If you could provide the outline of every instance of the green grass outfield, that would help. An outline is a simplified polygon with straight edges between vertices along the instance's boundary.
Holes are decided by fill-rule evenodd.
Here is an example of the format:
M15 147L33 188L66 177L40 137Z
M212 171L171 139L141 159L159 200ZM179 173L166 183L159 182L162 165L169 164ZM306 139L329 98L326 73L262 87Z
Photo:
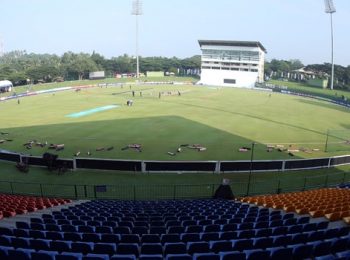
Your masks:
M31 140L65 145L65 150L57 152L60 158L72 158L79 150L82 158L90 151L93 157L106 158L161 160L233 160L250 159L250 152L238 152L239 147L249 146L255 141L254 159L292 158L285 152L266 152L266 145L283 145L293 150L302 148L320 150L309 152L296 152L294 158L308 158L344 154L344 152L324 153L327 129L349 129L349 110L338 106L315 100L294 96L256 91L236 88L214 88L198 86L169 85L163 86L142 85L134 86L124 85L124 87L99 87L84 89L78 92L68 91L21 98L19 105L15 99L0 103L0 132L8 132L10 135L0 135L0 139L10 139L11 141L0 144L0 149L12 150L41 156L48 148L37 147L27 150L23 144ZM69 114L114 104L121 107L78 118L67 118ZM167 152L175 152L181 144L200 144L208 149L202 152L187 148L171 157ZM131 143L140 143L143 148L142 153L131 149L122 152L121 148ZM97 152L96 148L114 146L114 150ZM175 95L159 97L159 91L166 92L174 91ZM134 105L130 107L126 106L127 99L134 99ZM181 96L176 95L177 91L182 92ZM135 91L135 97L132 96L131 90Z
M106 158L161 160L250 160L251 152L242 153L237 150L243 146L250 146L253 141L257 143L254 152L254 159L283 159L321 157L350 153L346 151L324 153L327 129L350 130L349 110L325 102L294 96L256 91L245 89L177 85L155 86L148 85L130 86L126 81L123 87L100 87L85 89L78 92L68 91L21 98L19 105L15 99L0 103L0 132L8 132L8 135L0 135L0 140L13 139L0 144L0 148L39 156L48 151L47 147L34 147L28 151L22 144L34 139L43 142L65 144L65 150L57 152L60 158L72 158L77 151L81 152L80 157L86 157L86 151L91 151L93 157ZM210 197L223 178L229 178L235 195L245 195L247 191L249 174L245 173L225 174L164 174L146 174L127 172L105 171L84 171L68 172L60 176L43 168L30 167L28 175L18 172L12 163L0 162L0 191L4 192L51 196L59 196L83 198L153 199L174 198ZM350 180L349 165L335 168L309 171L287 172L253 173L249 190L249 194L275 193L278 189L282 192L328 186ZM321 149L312 153L298 152L292 158L285 152L266 152L266 144L283 145L292 149L306 148L310 149ZM78 118L70 118L65 115L114 104L121 107ZM202 153L186 148L175 156L170 156L166 152L174 152L182 144L201 144L208 149ZM72 85L92 84L91 81L33 86L35 90ZM131 150L122 151L121 148L132 143L140 143L143 147L142 153ZM107 185L107 193L94 193L94 185ZM97 152L96 148L114 146L114 150ZM165 92L173 91L175 95L158 97L160 91ZM125 105L128 99L134 99L134 104L131 108ZM136 97L131 97L133 89ZM180 90L181 96L175 94Z

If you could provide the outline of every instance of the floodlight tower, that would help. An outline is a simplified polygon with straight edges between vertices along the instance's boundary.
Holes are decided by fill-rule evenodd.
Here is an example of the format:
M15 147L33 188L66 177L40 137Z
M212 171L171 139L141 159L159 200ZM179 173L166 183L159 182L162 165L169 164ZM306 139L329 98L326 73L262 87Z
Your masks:
M335 5L334 7L333 0L324 0L325 6L325 12L330 14L331 30L331 83L330 87L332 91L333 90L334 74L334 63L333 46L333 29L332 14L336 12Z
M138 16L142 15L142 1L140 0L133 0L132 7L132 15L135 15L136 21L136 64L137 62L136 74L137 80L139 77L139 56L138 51L139 47L138 44L139 46L138 40L139 42L138 35Z

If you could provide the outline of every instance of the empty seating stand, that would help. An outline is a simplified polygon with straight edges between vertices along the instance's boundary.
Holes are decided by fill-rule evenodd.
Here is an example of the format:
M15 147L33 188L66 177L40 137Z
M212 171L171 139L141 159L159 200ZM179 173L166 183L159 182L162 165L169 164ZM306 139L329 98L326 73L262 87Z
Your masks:
M306 191L272 195L264 195L241 198L241 201L255 204L261 206L269 207L277 209L282 209L288 212L294 212L300 214L310 214L313 218L321 217L325 217L332 221L343 220L348 223L350 223L350 189L345 186L342 188L329 188Z
M49 198L35 197L28 196L14 195L0 194L0 219L4 217L12 217L18 214L24 214L28 212L32 212L38 210L64 204L71 202L70 200L64 199Z
M293 213L288 213L279 209L270 209L242 202L221 200L145 201L100 201L96 200L72 206L30 219L30 223L17 221L16 228L0 228L0 259L132 259L136 260L179 259L278 259L319 258L323 256L336 257L346 255L350 247L349 232L349 227L330 228L327 221L315 223L310 223L310 217L300 217Z

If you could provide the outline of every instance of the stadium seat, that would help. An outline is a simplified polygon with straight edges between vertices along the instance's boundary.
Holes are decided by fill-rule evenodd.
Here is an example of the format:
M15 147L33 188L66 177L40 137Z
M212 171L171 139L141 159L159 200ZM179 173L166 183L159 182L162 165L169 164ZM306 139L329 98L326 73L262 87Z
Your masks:
M193 260L220 260L220 255L213 253L195 253L193 256Z

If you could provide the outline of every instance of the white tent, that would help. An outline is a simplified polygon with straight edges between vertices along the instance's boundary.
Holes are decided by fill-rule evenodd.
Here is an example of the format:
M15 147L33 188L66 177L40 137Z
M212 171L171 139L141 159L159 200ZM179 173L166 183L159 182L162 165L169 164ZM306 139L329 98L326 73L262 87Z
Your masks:
M8 92L12 90L13 85L11 81L7 80L2 80L4 81L0 81L0 92Z

